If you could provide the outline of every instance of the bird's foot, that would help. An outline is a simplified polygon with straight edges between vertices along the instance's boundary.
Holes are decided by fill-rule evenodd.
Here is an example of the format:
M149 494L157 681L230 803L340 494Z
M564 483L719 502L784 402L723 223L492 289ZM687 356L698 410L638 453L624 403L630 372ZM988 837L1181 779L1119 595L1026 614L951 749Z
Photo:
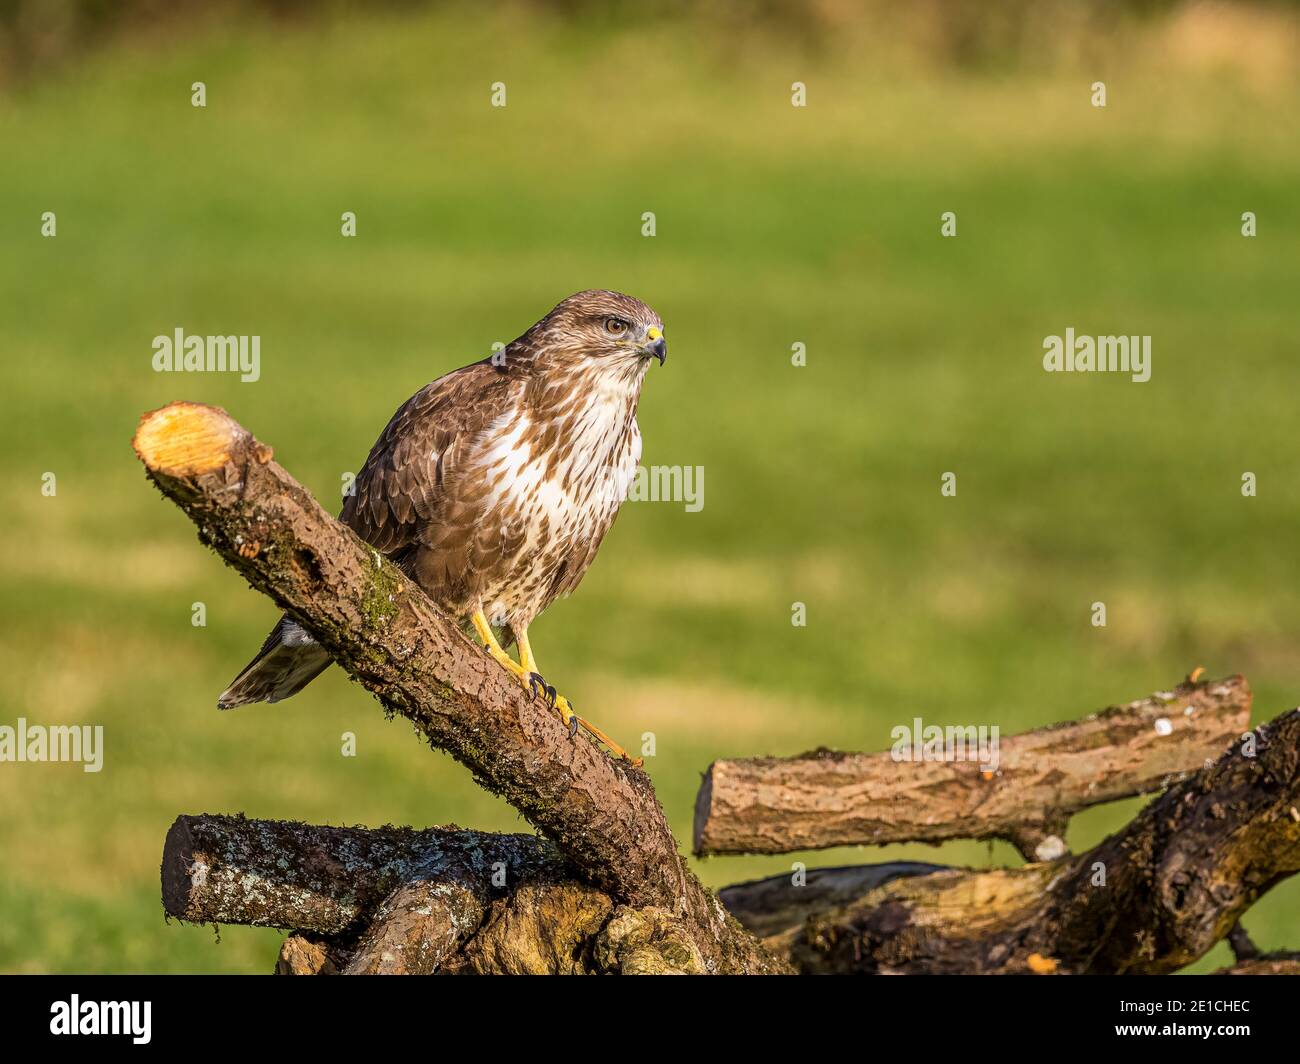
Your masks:
M524 679L524 684L528 689L531 695L535 697L540 693L552 708L556 708L558 696L555 688L547 683L539 673L530 671Z
M606 746L616 756L630 763L635 767L642 767L643 759L634 759L621 747L600 730L584 719L577 715L568 699L562 695L558 695L555 688L547 683L539 673L531 672L524 680L525 684L534 698L540 693L551 708L555 709L570 733L575 738L580 727Z
M483 650L514 676L524 680L527 687L526 675L522 667L511 658L509 654L498 646L490 644L485 644Z

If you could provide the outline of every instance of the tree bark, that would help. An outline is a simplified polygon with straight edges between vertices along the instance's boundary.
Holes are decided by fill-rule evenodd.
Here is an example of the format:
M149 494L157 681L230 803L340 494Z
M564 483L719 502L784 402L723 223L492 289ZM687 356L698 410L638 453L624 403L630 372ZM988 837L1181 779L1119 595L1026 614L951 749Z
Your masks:
M199 526L200 539L304 626L355 679L377 696L387 709L411 719L430 741L468 767L482 786L506 799L552 841L581 877L620 903L639 909L658 908L680 921L707 971L748 973L782 970L759 944L733 920L684 865L646 772L610 758L585 738L572 739L555 714L525 692L497 664L477 649L404 573L322 510L313 497L272 459L272 452L219 408L175 402L142 418L132 444L154 483Z
M1300 975L1300 953L1282 953L1261 956L1253 959L1241 961L1233 965L1216 970L1215 975Z
M376 910L398 887L435 878L451 883L472 884L476 892L496 873L502 882L532 881L550 872L553 878L573 878L574 872L553 847L532 835L502 834L447 828L346 828L208 814L178 817L166 835L161 871L163 905L168 916L195 923L229 923L283 928L345 937L369 924Z
M342 828L224 816L179 816L166 837L162 868L164 908L169 915L186 921L272 926L296 931L283 944L276 970L288 974L426 974L435 971L482 974L582 974L602 972L706 972L706 964L686 925L663 908L629 908L578 879L573 868L549 841L526 835L503 835L450 828Z
M809 919L853 903L895 879L913 876L923 876L947 870L947 866L917 862L895 862L886 864L809 869L800 877L785 874L726 887L719 891L719 898L732 914L753 933L766 939L797 930Z
M383 902L344 970L344 974L432 974L442 966L480 925L486 913L486 895L474 884L445 880L436 867L397 888Z
M1170 788L1123 829L1084 855L1019 868L979 872L953 869L891 879L832 909L815 911L805 923L775 929L752 922L770 947L805 972L941 973L945 972L1103 974L1159 974L1175 971L1203 956L1265 891L1300 869L1300 709L1248 734L1211 767ZM783 876L766 884L769 892L797 892Z
M1185 682L1170 690L1087 717L1000 740L997 772L983 772L978 761L896 761L890 753L850 754L822 750L795 758L761 758L717 761L708 769L697 799L693 845L697 854L779 853L846 845L944 841L956 838L1003 838L1017 845L1028 860L1052 859L1064 854L1064 831L1070 815L1082 808L1160 789L1213 761L1249 727L1251 693L1243 676L1213 682Z
M1171 788L1123 829L1085 854L1013 869L978 871L911 862L815 870L726 887L719 896L737 918L792 969L807 973L1167 973L1193 962L1231 931L1260 894L1300 869L1300 709L1248 734L1212 766ZM284 944L277 970L294 972L433 971L496 973L699 972L709 970L688 925L661 907L629 907L577 878L573 867L550 841L454 829L336 828L218 816L180 817L168 835L162 863L167 912L186 920L261 924L297 930ZM1272 954L1238 962L1233 972L1289 971L1293 956Z

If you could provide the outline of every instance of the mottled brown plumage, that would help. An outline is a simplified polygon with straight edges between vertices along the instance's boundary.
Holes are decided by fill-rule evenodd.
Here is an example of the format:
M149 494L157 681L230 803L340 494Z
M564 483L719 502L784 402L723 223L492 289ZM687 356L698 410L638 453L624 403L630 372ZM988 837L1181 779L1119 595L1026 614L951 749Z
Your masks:
M646 304L620 293L598 290L572 295L499 353L433 381L399 408L373 447L339 518L398 564L443 608L467 624L477 609L508 641L520 637L522 658L527 627L552 601L578 587L630 488L642 453L635 408L650 359L666 357L661 320ZM258 655L218 700L223 709L253 701L276 701L297 692L328 665L329 657L298 625L283 617Z

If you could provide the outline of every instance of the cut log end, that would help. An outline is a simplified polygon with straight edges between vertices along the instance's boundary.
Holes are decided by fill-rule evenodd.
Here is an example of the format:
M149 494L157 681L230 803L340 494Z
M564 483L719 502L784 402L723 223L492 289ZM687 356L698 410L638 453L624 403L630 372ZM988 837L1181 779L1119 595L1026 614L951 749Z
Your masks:
M165 841L161 869L162 898L165 912L170 916L181 919L192 919L194 847L192 833L186 816L178 816L169 830Z
M215 471L230 461L236 445L247 437L247 432L221 408L192 402L174 402L142 417L132 442L136 454L151 472L177 477L195 476Z
M693 851L697 857L711 852L707 832L712 810L713 778L715 764L709 767L703 776L696 800L693 822Z

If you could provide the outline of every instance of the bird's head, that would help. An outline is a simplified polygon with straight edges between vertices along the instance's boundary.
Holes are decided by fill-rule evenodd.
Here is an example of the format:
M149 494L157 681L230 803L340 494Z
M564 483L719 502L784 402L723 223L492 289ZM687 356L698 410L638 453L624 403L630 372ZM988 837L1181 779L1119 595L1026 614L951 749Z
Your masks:
M523 337L533 349L534 363L543 370L591 373L639 384L650 362L656 358L662 366L668 353L662 322L657 313L646 304L628 295L606 290L589 290L572 295L560 303Z

